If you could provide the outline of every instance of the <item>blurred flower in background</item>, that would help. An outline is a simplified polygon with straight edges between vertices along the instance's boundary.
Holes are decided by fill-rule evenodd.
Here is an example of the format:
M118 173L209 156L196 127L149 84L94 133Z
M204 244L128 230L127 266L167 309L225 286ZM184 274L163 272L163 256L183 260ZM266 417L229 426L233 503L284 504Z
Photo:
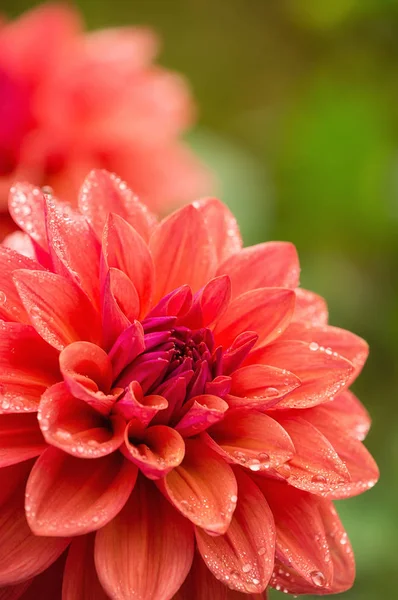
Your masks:
M77 187L88 170L94 167L105 167L120 174L140 197L155 210L164 212L184 201L188 201L210 190L210 178L204 168L179 138L194 120L195 112L187 85L180 76L153 64L158 50L157 38L151 29L126 27L101 30L85 34L77 11L65 5L43 5L10 22L0 23L0 209L5 212L9 188L16 179L53 187L63 200L72 200L76 197Z

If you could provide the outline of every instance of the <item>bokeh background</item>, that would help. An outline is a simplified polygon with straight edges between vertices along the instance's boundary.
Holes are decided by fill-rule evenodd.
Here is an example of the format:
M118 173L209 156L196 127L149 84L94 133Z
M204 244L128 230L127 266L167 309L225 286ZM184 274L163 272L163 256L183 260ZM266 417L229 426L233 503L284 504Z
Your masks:
M331 323L354 331L368 340L372 353L355 390L371 413L374 425L366 443L380 465L382 475L378 486L361 497L337 503L357 556L357 583L344 597L349 600L397 599L396 577L398 546L398 211L398 0L101 0L79 0L75 3L81 10L89 28L141 23L155 28L164 41L160 62L187 75L199 106L199 124L188 140L218 176L218 193L236 212L247 244L270 239L292 240L298 247L302 266L302 285L324 295L329 301ZM39 3L29 0L0 0L1 9L11 17ZM272 599L283 596L275 592Z

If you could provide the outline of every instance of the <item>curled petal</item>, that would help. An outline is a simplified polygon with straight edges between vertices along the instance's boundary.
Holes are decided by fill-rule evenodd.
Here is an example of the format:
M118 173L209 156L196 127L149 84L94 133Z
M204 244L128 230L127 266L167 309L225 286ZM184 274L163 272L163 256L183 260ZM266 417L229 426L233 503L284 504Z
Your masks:
M123 370L129 364L140 354L145 350L144 332L140 321L136 321L119 335L108 354L112 364L113 376L113 380L116 380Z
M193 297L191 288L187 285L182 285L182 286L166 294L155 306L146 317L151 319L171 316L178 317L184 317L191 307Z
M162 425L157 425L150 427L144 431L141 430L141 426L137 427L137 421L135 418L127 425L125 433L125 447L123 451L126 457L138 466L148 479L158 479L163 477L182 462L185 452L185 446L184 441L180 434L172 428Z
M159 482L159 487L176 508L188 519L198 526L214 534L223 534L228 530L237 500L237 483L231 467L216 453L197 439L190 439L185 442L186 446L185 456L183 462Z
M15 323L7 323L0 321L0 413L24 411L37 411L39 401L42 393L60 378L58 363L58 353L41 338L31 326Z
M278 337L289 324L294 310L295 294L292 290L281 288L261 288L244 293L231 302L227 311L217 324L214 331L216 343L226 347L232 344L238 335L247 331L255 332L259 335L257 346L263 346L270 343Z
M154 267L150 253L147 245L139 234L126 221L116 214L110 214L104 230L103 241L102 245L103 253L107 266L117 268L128 276L137 291L140 303L141 316L145 315L148 311L152 295L154 282Z
M63 577L62 600L107 600L108 598L99 581L96 571L94 561L94 545L95 537L93 533L87 535L78 537L73 540L69 549Z
M316 494L324 495L339 489L350 481L350 475L346 466L326 437L317 429L300 416L283 417L275 414L275 417L289 435L295 447L296 452L293 458L288 463L289 468L287 475L289 484L306 491Z
M83 534L99 529L114 518L122 508L130 495L136 481L137 469L118 452L90 461L73 457L55 448L48 448L35 463L27 483L26 490L25 510L30 528L38 536L48 535L58 537Z
M23 502L24 498L24 487L31 463L20 463L0 470L0 474L2 491L0 501L0 534L1 538L0 559L0 586L14 585L27 580L37 575L49 567L65 549L69 543L69 538L58 538L38 537L32 533L26 520Z
M222 276L210 280L195 296L192 306L187 314L181 319L179 319L179 324L184 325L192 329L199 329L203 327L207 327L220 318L227 308L230 297L230 279L226 276Z
M211 198L204 198L194 203L195 206L200 213L205 222L205 225L209 232L210 238L216 250L217 262L219 263L225 260L230 256L242 249L242 241L236 219L227 207L217 199Z
M217 396L206 394L195 396L189 403L189 409L175 426L175 429L184 437L195 435L206 429L211 425L221 420L228 409L228 404Z
M300 379L292 373L283 369L260 364L255 364L243 367L234 372L231 377L231 389L229 394L225 398L230 407L238 408L241 407L248 407L261 409L267 409L279 403L284 396L301 385Z
M13 321L25 323L30 323L29 317L26 312L25 308L19 296L12 277L13 272L18 269L37 270L42 269L41 265L35 261L20 254L4 246L0 246L0 319L7 321Z
M20 297L30 317L31 323L41 337L56 349L61 350L67 345L75 341L85 340L95 343L100 342L100 329L99 316L92 306L87 297L77 285L62 276L42 271L31 271L24 269L14 271L14 280Z
M260 593L265 590L271 576L274 562L275 540L275 529L272 514L263 495L253 481L246 475L237 469L235 472L238 483L238 503L228 530L224 536L210 536L201 529L196 527L196 536L199 552L210 571L221 581L231 589L248 594L253 593Z
M95 564L100 581L106 592L112 600L129 600L133 598L171 598L179 589L188 573L192 563L194 548L192 529L187 521L162 496L150 482L140 477L134 490L124 508L111 522L97 533L95 545Z
M208 231L198 210L191 204L174 213L162 221L152 234L149 244L156 270L156 288L154 301L157 301L168 293L184 284L188 284L194 292L200 289L213 275L215 268L215 252L214 247L209 238Z
M139 316L140 310L140 303L137 291L128 276L118 269L110 268L104 282L101 299L102 307L102 320L104 335L104 344L105 348L110 348L124 331L130 327L132 322Z
M327 325L328 319L328 311L326 302L323 298L313 292L300 288L295 289L296 295L296 300L295 309L292 320L294 322L304 321L310 323L313 327Z
M278 403L278 408L307 408L332 399L337 393L342 391L350 382L354 369L353 364L344 358L325 351L321 351L319 347L300 341L279 341L267 347L253 350L246 361L248 364L261 363L288 370L296 375L301 380L301 385L290 393Z
M229 348L228 347L223 356L222 367L223 374L229 375L238 369L244 360L258 340L258 333L248 331L242 333L237 336Z
M229 411L221 422L214 425L209 429L208 433L213 443L212 447L218 451L227 458L228 462L233 462L249 469L254 472L261 471L277 467L292 458L295 451L294 445L286 431L273 419L267 415L254 411L248 413L244 411Z
M108 414L117 398L117 394L110 393L110 389L112 382L112 366L111 361L107 354L98 346L89 342L74 342L67 346L61 353L59 359L61 372L67 387L73 396L87 403L99 412L103 414Z
M232 296L234 298L252 289L270 287L281 287L294 288L298 287L300 268L296 249L293 244L286 242L268 242L245 248L233 255L219 266L217 275L226 274L231 278Z
M46 448L46 444L39 427L36 414L29 413L27 414L8 414L0 415L0 468L24 461L33 457L37 456Z
M144 239L148 239L155 222L155 218L126 185L115 175L104 170L97 169L90 172L83 184L79 194L79 209L86 218L100 240L108 215L112 212L118 214L131 225Z
M97 458L114 452L122 445L124 438L125 420L119 415L114 415L109 418L105 417L87 403L72 396L64 383L62 382L49 388L42 396L38 416L41 430L47 442L69 454L85 458Z
M159 411L167 409L168 403L166 399L161 396L155 395L150 395L144 396L141 386L137 381L132 381L128 387L127 391L123 397L114 405L113 412L122 415L126 420L137 419L142 426L147 426L153 418Z

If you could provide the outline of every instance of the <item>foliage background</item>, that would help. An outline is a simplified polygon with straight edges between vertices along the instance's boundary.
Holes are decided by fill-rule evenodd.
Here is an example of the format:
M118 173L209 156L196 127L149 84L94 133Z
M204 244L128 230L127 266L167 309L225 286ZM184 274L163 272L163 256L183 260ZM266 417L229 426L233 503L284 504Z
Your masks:
M397 416L398 364L398 280L396 276L398 263L398 0L189 0L78 0L78 4L89 28L129 24L153 25L163 40L162 63L187 75L201 111L197 128L189 137L193 145L219 176L219 194L236 212L247 244L269 239L289 239L297 245L302 262L302 285L322 294L329 300L331 323L351 329L368 340L371 348L369 361L355 389L372 414L374 423L367 444L380 465L382 476L378 486L363 496L340 503L339 510L355 548L358 575L356 585L344 597L348 600L396 599L398 454ZM28 0L1 0L1 8L12 17L38 3Z

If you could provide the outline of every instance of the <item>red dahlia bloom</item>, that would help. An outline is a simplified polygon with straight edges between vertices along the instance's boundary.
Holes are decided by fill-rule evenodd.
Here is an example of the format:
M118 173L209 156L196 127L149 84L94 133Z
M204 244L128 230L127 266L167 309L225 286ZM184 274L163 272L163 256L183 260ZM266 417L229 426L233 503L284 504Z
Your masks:
M191 125L194 115L191 98L185 83L179 76L152 63L157 51L157 38L151 30L142 28L116 28L85 34L78 13L69 6L46 5L32 10L13 22L0 21L0 211L5 211L9 188L17 180L28 180L38 185L51 185L66 201L75 202L80 184L87 172L96 165L117 171L150 206L160 211L194 198L208 187L207 175L203 168L179 140L180 134Z
M313 293L298 288L299 265L295 249L290 243L273 242L242 249L238 228L230 211L214 198L187 205L159 223L118 178L101 171L90 173L80 192L78 212L25 183L12 188L9 211L25 233L18 238L23 254L5 247L0 248L0 366L0 503L0 582L4 598L159 600L265 598L267 585L293 593L335 593L351 587L354 577L354 559L349 542L331 500L353 496L372 486L378 478L377 467L362 443L370 422L367 413L348 388L361 369L368 352L366 343L354 334L328 325L326 303Z

